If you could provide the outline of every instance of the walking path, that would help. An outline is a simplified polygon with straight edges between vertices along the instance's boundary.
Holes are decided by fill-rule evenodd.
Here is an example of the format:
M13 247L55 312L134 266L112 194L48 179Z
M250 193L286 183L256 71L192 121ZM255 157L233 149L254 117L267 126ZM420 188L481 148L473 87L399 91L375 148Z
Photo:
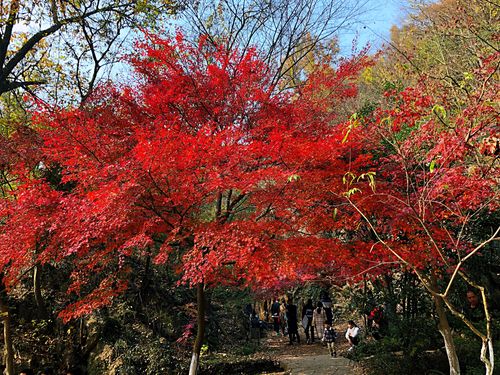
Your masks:
M361 370L357 367L355 363L344 357L347 350L347 343L340 339L337 350L339 357L333 358L329 355L326 347L322 346L319 341L310 345L303 343L299 345L295 344L291 346L288 345L288 338L271 334L266 340L266 345L272 353L273 358L280 362L281 366L285 369L285 373L280 374L303 375L357 375L361 374Z

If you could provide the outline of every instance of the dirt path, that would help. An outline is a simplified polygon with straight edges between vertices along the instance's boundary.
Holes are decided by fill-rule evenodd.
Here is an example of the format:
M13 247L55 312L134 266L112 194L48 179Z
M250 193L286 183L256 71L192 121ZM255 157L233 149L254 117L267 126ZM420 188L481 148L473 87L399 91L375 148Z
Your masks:
M273 358L280 362L281 366L286 370L283 374L300 375L359 375L360 371L354 363L343 356L347 350L347 343L339 342L337 352L338 356L334 359L328 354L328 350L318 342L310 345L303 343L299 345L295 344L291 346L288 345L288 339L281 336L276 336L273 332L269 337L265 339L267 348L268 348Z

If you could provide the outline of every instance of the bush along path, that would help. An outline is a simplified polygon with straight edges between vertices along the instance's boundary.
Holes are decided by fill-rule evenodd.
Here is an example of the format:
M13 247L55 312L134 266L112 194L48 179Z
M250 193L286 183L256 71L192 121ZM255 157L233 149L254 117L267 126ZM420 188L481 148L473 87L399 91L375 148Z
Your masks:
M274 375L282 374L301 375L358 375L362 373L361 369L352 361L347 358L347 342L341 337L338 338L337 349L337 357L331 357L326 347L319 340L311 344L306 344L304 339L300 344L288 345L288 337L278 336L274 333L269 333L268 338L266 338L264 347L267 348L275 361L280 363L285 372L275 373Z

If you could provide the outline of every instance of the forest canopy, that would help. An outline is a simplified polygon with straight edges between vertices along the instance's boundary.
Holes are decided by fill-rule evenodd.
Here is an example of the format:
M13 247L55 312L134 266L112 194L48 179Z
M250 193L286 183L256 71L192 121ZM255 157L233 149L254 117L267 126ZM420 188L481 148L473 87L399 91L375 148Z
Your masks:
M220 319L216 309L219 290L267 299L316 286L327 292L359 288L364 302L348 313L367 317L368 296L379 293L393 330L383 336L400 336L404 326L417 325L431 315L451 374L464 373L460 337L468 334L477 345L475 366L490 375L495 371L494 341L498 334L499 258L499 63L499 7L486 0L445 0L415 5L404 25L392 29L391 40L376 53L364 45L347 58L338 54L338 36L364 9L353 1L338 7L323 1L221 1L216 8L198 2L132 1L24 1L0 2L0 188L0 241L1 303L6 373L10 375L29 363L50 364L57 371L74 366L87 373L108 373L114 360L123 356L122 371L130 373L186 372L190 349L178 342L191 344L190 374L199 373L202 348L214 334L211 323ZM144 345L146 355L129 352L126 345L138 345L143 330L156 339ZM184 19L183 29L171 34L160 29L168 17ZM479 315L471 315L462 301L466 291L478 297ZM411 341L397 344L413 356L430 348ZM127 63L127 78L113 82L110 72ZM109 347L109 361L97 361ZM134 50L120 55L127 42ZM48 346L56 356L41 348L45 340ZM20 24L29 25L28 31L17 31ZM406 291L398 297L392 288ZM132 322L130 333L122 328ZM13 346L21 348L15 357Z

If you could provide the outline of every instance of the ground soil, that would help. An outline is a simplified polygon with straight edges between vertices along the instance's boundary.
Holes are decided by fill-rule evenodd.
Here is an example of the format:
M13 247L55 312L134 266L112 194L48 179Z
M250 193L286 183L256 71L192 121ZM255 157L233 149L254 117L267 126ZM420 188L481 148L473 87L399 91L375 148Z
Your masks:
M324 375L358 375L362 374L361 369L352 361L347 358L347 352L348 346L346 341L341 338L338 339L337 350L337 357L332 358L328 352L327 348L318 342L309 345L302 341L301 344L288 345L288 337L278 336L274 333L269 333L267 338L263 339L264 354L270 357L275 361L279 362L285 371L271 374L276 375Z

